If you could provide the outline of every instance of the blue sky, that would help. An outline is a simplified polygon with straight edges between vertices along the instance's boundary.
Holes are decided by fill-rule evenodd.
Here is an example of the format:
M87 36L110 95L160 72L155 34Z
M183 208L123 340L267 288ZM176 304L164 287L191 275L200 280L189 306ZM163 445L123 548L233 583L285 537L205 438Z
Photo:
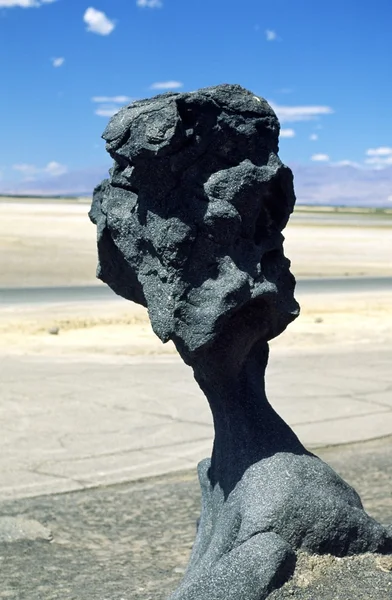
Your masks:
M0 0L1 88L2 142L0 150L0 189L11 189L26 181L43 180L111 165L100 137L110 114L130 99L150 96L168 89L187 91L224 82L238 83L267 99L275 109L282 124L281 159L291 165L336 167L349 164L362 169L392 169L392 4L390 0L374 0L370 3L359 0L330 0L326 3L309 0L241 0L91 0Z

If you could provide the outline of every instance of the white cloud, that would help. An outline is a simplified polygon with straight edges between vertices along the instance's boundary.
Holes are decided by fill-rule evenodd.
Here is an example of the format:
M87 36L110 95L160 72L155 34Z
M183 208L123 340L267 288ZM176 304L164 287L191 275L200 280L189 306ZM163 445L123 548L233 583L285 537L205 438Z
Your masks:
M171 81L157 82L153 83L150 87L150 89L155 90L166 90L177 89L183 87L183 83L178 81L173 80L169 80Z
M123 95L118 95L120 96L115 96L111 97L107 96L96 96L91 99L93 103L110 103L125 104L131 102L133 99L130 97Z
M377 147L379 148L372 149L368 149L366 153L368 157L369 156L387 156L392 155L392 148L390 147Z
M17 164L13 165L13 170L17 171L23 175L27 179L33 178L37 175L41 175L58 176L67 173L68 169L66 166L59 163L55 161L50 161L45 167L41 168L34 165L25 163Z
M24 8L39 7L43 4L52 3L57 0L0 0L0 8L3 7L5 8L18 7Z
M287 128L289 129L281 129L280 133L280 137L287 138L291 138L295 137L295 130L293 129Z
M47 165L43 170L43 172L51 176L58 176L67 173L68 169L65 165L63 165L55 161L51 161Z
M293 122L313 120L322 115L331 114L334 112L332 108L328 106L315 106L311 105L307 106L284 106L278 105L272 102L269 102L271 106L276 113L281 123L288 122Z
M32 7L39 5L35 0L0 0L0 7L16 7L16 6L25 8Z
M92 102L99 104L95 111L95 114L102 117L111 117L118 112L121 105L129 104L135 99L124 95L120 95L118 96L96 96L91 98Z
M328 155L320 153L321 154L315 154L311 156L311 160L313 161L320 162L327 162L330 160Z
M348 166L356 168L361 168L361 166L359 163L349 160L342 160L331 164L331 166L335 166L340 167Z
M163 2L160 0L137 0L136 5L142 8L160 8L163 6Z
M371 158L365 159L365 164L370 165L377 169L381 169L388 166L392 165L392 147L381 146L377 148L371 148L366 151L366 155Z
M33 165L23 163L21 164L14 164L12 168L16 171L20 172L22 174L26 177L31 177L37 173L37 168Z
M95 110L95 114L98 116L105 117L111 117L119 111L119 107L114 105L112 106L103 106L99 107Z
M381 168L386 167L392 165L392 154L388 156L374 156L365 160L365 164L372 165L376 168Z
M115 26L115 22L110 20L105 13L97 10L95 8L89 7L86 11L84 15L83 19L87 25L87 31L101 35L108 35L114 30Z
M392 195L388 196L387 200L390 202L392 202Z
M314 133L310 135L309 138L312 141L317 141L319 136L316 134Z
M266 40L269 41L273 41L277 40L277 33L273 30L266 29L265 32Z
M63 57L52 58L51 60L53 67L58 68L62 66L65 62L65 58Z

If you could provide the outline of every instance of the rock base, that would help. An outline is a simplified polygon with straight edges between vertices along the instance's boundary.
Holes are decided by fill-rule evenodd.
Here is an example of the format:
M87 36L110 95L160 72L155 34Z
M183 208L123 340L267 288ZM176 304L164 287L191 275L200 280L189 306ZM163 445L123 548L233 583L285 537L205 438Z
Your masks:
M366 554L340 558L329 555L311 555L304 553L299 553L297 557L297 563L294 575L285 585L268 596L268 600L392 600L392 557L378 554Z

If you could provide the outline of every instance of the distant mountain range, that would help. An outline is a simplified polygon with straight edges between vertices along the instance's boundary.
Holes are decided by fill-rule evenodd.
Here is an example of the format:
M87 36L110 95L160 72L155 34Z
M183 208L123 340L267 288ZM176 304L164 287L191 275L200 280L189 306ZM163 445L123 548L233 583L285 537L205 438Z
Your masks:
M47 196L90 196L96 185L103 179L108 177L108 167L98 167L94 168L70 171L64 174L35 180L26 181L12 186L4 182L0 182L0 194L18 195Z
M383 208L392 206L392 167L381 169L366 169L348 165L342 166L323 165L315 166L291 165L294 175L294 183L298 204L369 207L378 207Z
M392 207L392 167L381 169L368 169L347 165L342 166L322 165L291 165L295 179L295 187L298 204L313 205L349 206L366 207ZM12 186L0 183L0 194L19 195L58 196L89 196L96 185L103 179L108 176L107 167L99 167L76 171L72 171L65 174L40 180L28 181Z

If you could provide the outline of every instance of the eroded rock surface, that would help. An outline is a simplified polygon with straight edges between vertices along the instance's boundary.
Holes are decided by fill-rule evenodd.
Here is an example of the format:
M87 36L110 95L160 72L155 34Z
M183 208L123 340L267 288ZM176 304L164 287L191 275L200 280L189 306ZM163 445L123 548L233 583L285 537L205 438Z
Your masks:
M279 124L267 102L238 86L225 85L186 94L165 94L152 99L135 102L115 115L104 132L107 148L114 161L110 179L103 182L95 191L91 217L98 224L99 277L124 297L147 306L154 331L164 342L172 338L184 352L192 352L213 340L226 320L243 306L262 298L268 307L267 338L275 337L297 315L298 307L293 298L294 281L282 252L282 233L295 203L292 172L277 157Z
M281 333L300 311L293 295L295 282L283 253L283 231L295 202L292 173L278 158L279 121L265 100L238 86L224 85L187 94L168 94L133 103L114 116L104 134L114 164L109 178L96 188L90 216L98 227L99 277L123 297L147 306L153 328L163 342L172 339L184 361L193 368L195 378L210 404L216 430L212 457L198 465L204 505L187 573L171 600L262 600L287 580L294 571L297 550L339 556L368 552L392 552L390 531L364 513L358 494L321 460L307 452L288 425L277 414L267 400L263 381L268 360L268 341Z

